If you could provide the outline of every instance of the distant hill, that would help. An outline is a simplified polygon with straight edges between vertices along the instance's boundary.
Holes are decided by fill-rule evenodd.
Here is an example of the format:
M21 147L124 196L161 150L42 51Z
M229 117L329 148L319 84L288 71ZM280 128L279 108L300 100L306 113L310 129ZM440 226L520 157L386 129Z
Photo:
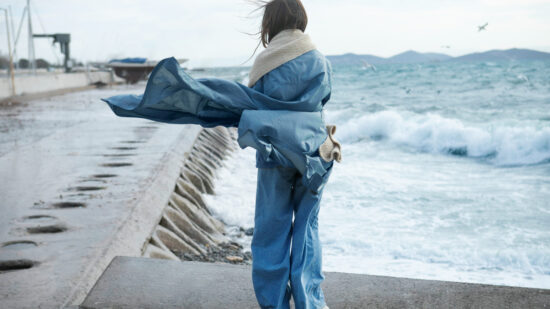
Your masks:
M367 54L363 55L349 53L341 55L332 55L327 57L331 62L332 64L345 65L361 65L367 63L376 65L386 63L416 63L440 61L444 61L452 58L451 56L437 53L421 53L410 50L388 58L385 58Z
M356 65L354 64L360 65L366 62L370 64L378 64L383 63L387 60L381 57L370 55L359 55L351 53L346 53L348 54L328 56L327 57L331 62L333 64L352 65Z
M550 53L526 49L519 49L515 48L506 50L494 50L477 53L473 53L457 57L453 57L445 54L437 53L422 53L410 50L393 56L388 58L385 58L367 54L361 55L350 53L339 55L326 56L333 64L344 65L361 65L367 63L376 65L386 63L421 63L447 61L496 61L519 60L550 60Z
M541 52L533 50L525 49L515 49L501 50L493 50L479 53L475 53L469 54L462 56L453 58L452 61L491 61L514 60L550 60L550 53Z
M420 63L424 62L445 61L454 57L444 54L438 53L421 53L414 51L410 50L396 55L389 58L387 58L387 62L392 63Z

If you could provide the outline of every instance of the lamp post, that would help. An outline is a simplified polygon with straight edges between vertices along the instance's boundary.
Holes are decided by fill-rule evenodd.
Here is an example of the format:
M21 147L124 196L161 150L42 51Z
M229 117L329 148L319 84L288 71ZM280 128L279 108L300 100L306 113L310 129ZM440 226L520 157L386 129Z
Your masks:
M5 14L6 25L9 54L9 69L11 77L11 85L12 95L15 96L15 90L14 75L14 71L13 58L11 44L10 31L8 15L8 10L4 8L0 8L0 10L3 10Z
M36 75L36 66L35 53L33 36L32 19L30 3L30 0L27 0L27 7L28 15L27 13L28 21L28 42L29 63L32 74Z

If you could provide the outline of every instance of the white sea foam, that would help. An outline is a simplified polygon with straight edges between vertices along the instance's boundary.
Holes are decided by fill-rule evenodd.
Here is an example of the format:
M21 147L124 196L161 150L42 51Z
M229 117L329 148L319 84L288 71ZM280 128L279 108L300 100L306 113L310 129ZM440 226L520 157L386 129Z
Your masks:
M240 227L249 228L254 226L255 194L257 171L255 167L255 150L248 148L244 150L239 150L231 154L231 157L224 161L225 166L217 170L217 176L215 182L215 195L205 195L205 200L212 212L214 216L223 220L230 228L234 230ZM239 242L243 245L245 250L250 250L251 237L243 237Z
M349 120L341 125L337 134L344 142L353 143L367 139L388 142L398 146L404 146L416 151L484 158L496 165L527 165L550 161L550 127L541 128L496 126L484 128L464 125L460 120L444 118L433 114L404 116L394 111L382 111Z
M531 197L546 194L526 183L509 176L524 178L517 169L496 169L490 165L477 165L468 160L457 161L452 157L440 156L440 162L428 163L434 156L418 156L403 154L397 149L378 154L374 148L366 152L360 143L347 145L345 160L335 168L324 193L320 214L319 228L323 245L323 266L326 271L337 271L429 279L512 285L545 288L550 288L550 250L545 241L548 237L548 230L539 225L549 214L539 211L544 208L541 199ZM226 166L220 169L215 183L216 195L205 197L213 212L227 223L247 228L253 226L256 177L254 150L237 151L225 162ZM238 240L250 251L250 236ZM490 190L492 181L498 181L498 190ZM515 191L519 192L511 195L501 193ZM463 175L468 175L468 182L464 182Z

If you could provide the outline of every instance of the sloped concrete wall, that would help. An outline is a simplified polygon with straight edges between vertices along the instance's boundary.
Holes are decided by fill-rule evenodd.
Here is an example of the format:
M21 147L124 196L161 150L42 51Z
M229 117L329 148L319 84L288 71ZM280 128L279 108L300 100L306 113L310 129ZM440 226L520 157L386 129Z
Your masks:
M99 82L108 84L113 82L113 78L110 72L84 72L80 73L39 73L36 75L25 75L15 76L15 96L24 95L35 94L67 89L84 87ZM0 100L7 98L12 96L11 79L4 77L0 79Z
M186 158L169 200L165 207L158 226L153 231L143 251L143 256L153 258L180 260L174 253L197 255L206 255L208 249L219 249L218 245L231 241L225 234L224 224L212 216L210 211L203 199L202 194L214 194L213 183L216 168L222 167L222 160L236 147L235 138L229 129L222 127L218 127L201 130Z

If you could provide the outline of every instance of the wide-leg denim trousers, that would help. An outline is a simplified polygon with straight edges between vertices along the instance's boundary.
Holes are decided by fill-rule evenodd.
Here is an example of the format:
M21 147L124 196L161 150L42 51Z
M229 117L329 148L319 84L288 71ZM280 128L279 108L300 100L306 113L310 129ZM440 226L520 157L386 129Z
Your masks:
M323 308L326 304L320 284L324 279L322 272L322 257L321 246L318 234L318 216L322 191L315 193L303 185L301 175L295 168L277 167L275 168L259 168L255 212L255 225L251 247L252 253L252 276L254 289L257 300L261 308L289 308L289 302L292 294L296 309Z

